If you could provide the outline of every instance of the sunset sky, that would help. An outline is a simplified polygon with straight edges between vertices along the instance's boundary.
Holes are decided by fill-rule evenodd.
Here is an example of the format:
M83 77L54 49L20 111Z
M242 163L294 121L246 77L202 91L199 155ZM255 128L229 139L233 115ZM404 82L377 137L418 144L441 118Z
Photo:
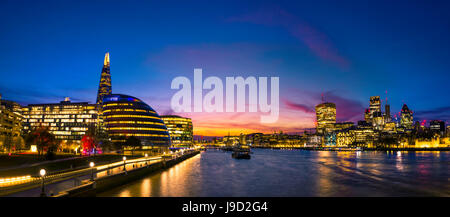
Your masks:
M386 91L392 114L398 113L405 102L413 111L416 121L436 119L450 121L450 100L448 88L450 81L450 1L436 1L431 5L423 1L334 1L214 1L213 6L206 1L19 1L0 2L0 91L2 98L16 101L22 104L58 102L69 96L73 101L87 101L95 103L104 54L110 52L113 93L127 94L140 98L155 109L160 115L175 114L170 107L170 99L176 91L170 89L172 79L180 75L193 79L194 68L203 68L203 77L216 76L225 81L225 76L276 76L280 78L280 119L274 124L260 124L259 113L185 113L177 114L192 118L196 135L219 136L229 134L282 131L293 133L314 127L314 106L321 102L322 92L326 101L337 103L337 121L362 121L364 109L369 106L369 96L378 95L385 101Z

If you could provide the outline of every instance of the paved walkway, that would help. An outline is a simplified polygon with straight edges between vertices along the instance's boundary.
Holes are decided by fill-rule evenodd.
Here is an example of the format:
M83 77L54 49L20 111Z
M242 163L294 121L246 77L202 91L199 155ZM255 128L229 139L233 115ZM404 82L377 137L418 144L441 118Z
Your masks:
M81 185L83 181L91 179L92 174L85 174L93 169L88 168L77 171L67 172L70 173L74 173L78 172L81 174L73 176L70 176L66 179L49 184L45 184L45 192L48 196L57 195L58 193L70 188L72 188ZM124 161L119 161L114 163L109 164L95 167L94 178L97 178L112 175L123 172L124 168ZM163 160L160 156L156 157L141 158L129 160L126 161L126 169L127 171L135 169L135 168L144 167L148 164L148 165L160 162ZM34 186L34 188L19 192L8 195L6 197L39 197L41 193L41 184ZM48 179L46 182L53 181Z
M36 163L30 164L25 164L18 166L2 168L1 167L0 171L3 171L17 169L31 167L42 165L50 163L59 162L69 160L78 159L83 157L73 157L71 158L65 158L54 160L50 160Z

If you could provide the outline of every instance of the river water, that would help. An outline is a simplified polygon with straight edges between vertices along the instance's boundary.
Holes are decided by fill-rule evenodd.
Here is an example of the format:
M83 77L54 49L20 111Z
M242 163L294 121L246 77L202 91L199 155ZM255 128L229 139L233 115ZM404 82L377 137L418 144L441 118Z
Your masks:
M231 153L218 150L207 150L164 171L150 175L141 179L97 195L109 197L215 197L229 196L250 197L268 196L266 197L291 196L295 197L304 196L308 197L313 196L450 196L450 152L345 152L323 151L287 150L253 149L252 159L248 160L239 160L231 158Z

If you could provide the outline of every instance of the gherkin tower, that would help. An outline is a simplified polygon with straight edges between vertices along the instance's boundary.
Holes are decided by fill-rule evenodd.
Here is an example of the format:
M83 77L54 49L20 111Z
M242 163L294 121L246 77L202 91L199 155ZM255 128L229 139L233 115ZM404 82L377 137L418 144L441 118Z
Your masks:
M109 53L106 53L105 55L103 68L102 71L99 86L98 90L97 101L96 99L97 104L102 104L104 96L109 95L112 93L111 81L110 68L110 64Z

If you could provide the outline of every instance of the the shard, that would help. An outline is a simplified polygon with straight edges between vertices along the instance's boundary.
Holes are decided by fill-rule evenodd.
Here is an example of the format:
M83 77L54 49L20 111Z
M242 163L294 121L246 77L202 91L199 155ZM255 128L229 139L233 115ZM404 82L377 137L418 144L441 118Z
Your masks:
M99 86L98 90L97 101L96 99L97 104L102 104L104 96L109 95L112 93L111 81L110 68L110 62L109 53L106 53L105 56L104 60L104 64L102 70Z

